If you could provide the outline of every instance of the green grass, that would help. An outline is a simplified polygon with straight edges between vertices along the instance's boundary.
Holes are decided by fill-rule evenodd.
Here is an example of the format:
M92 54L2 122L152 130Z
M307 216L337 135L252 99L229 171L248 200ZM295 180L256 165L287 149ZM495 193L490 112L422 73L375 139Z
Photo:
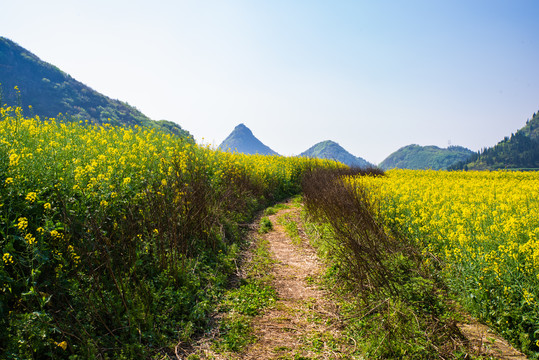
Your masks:
M265 216L274 215L279 211L284 209L288 209L289 207L290 206L284 203L280 203L273 206L269 207L264 210L264 214Z
M250 263L245 265L247 268L247 277L241 280L241 285L236 289L231 289L226 293L224 302L221 306L221 311L226 313L220 325L220 336L219 340L215 345L216 350L220 352L240 352L248 345L256 341L252 327L252 319L265 309L273 305L277 299L277 295L275 290L271 284L272 279L271 270L273 263L269 249L269 242L258 238L258 243L253 253L253 257Z
M277 221L280 224L284 227L286 233L290 238L293 244L297 245L301 244L301 239L298 226L296 222L292 217L290 214L284 214L280 216L279 216Z
M273 225L269 218L268 217L265 217L261 218L258 232L261 234L263 234L267 233L273 229Z

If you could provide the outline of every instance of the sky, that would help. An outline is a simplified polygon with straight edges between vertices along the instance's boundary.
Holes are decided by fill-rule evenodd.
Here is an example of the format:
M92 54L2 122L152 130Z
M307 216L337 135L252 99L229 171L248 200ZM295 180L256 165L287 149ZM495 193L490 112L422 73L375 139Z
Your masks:
M446 146L461 145L475 151L491 146L523 126L539 108L539 2L535 0L379 0L375 1L315 0L154 0L150 1L132 0L22 0L12 1L2 0L0 16L0 35L8 38L97 91L134 106L151 118L172 120L190 132L198 142L218 146L239 123L244 123L264 143L282 155L298 155L319 141L333 140L355 155L377 164L399 148L410 144Z

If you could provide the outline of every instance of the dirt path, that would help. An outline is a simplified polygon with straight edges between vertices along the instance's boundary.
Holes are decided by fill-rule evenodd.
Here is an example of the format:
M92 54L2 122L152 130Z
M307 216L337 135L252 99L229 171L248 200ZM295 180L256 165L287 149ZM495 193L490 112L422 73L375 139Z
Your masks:
M254 331L258 341L247 349L242 358L247 359L295 359L299 358L320 359L338 359L343 357L346 352L340 331L341 323L336 312L336 306L329 300L326 292L313 284L313 280L321 275L323 266L300 229L301 242L294 245L292 240L287 234L283 226L279 224L278 218L286 214L299 220L298 209L281 210L277 215L270 216L275 230L265 235L276 263L273 271L274 279L274 285L279 299L275 306L268 310L254 322Z
M299 209L291 206L269 217L274 227L272 231L262 235L256 234L268 241L270 252L274 262L272 269L272 285L277 293L277 301L260 315L254 318L252 325L255 342L247 347L240 353L221 353L213 351L212 344L216 339L204 339L189 352L198 354L196 359L255 359L259 360L272 359L288 360L301 359L355 359L345 354L350 350L340 331L342 325L337 314L336 305L330 301L327 292L316 285L323 270L323 265L318 258L315 251L310 245L303 231L299 229L300 241L291 239L279 219L286 216L299 221Z
M338 314L338 309L335 303L331 301L331 295L320 287L317 280L323 273L324 267L303 231L299 228L299 238L291 239L281 221L285 217L301 225L298 207L291 206L269 217L275 229L263 235L255 234L268 241L270 253L274 261L272 271L273 285L278 295L278 299L273 306L267 309L253 320L253 334L256 341L247 347L240 353L228 353L214 352L211 345L215 338L205 339L195 347L197 356L192 359L239 359L254 360L277 359L284 360L307 359L355 359L353 341L345 338L342 331L344 326ZM468 340L471 350L477 355L481 355L491 359L500 359L525 360L525 356L511 347L505 340L490 331L487 327L468 317L467 323L458 325L462 333Z
M485 356L490 356L491 358L505 360L527 360L526 356L512 347L508 342L498 335L493 332L488 326L482 324L467 316L466 323L462 323L458 324L459 329L468 340L472 349L476 352Z

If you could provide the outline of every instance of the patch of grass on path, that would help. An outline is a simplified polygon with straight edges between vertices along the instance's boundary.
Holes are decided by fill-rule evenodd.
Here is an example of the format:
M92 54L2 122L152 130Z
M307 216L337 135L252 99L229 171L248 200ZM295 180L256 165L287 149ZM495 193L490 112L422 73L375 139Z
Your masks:
M273 225L269 218L265 216L261 218L259 228L258 230L259 234L263 234L267 233L273 229Z
M278 211L285 209L289 209L290 207L288 204L284 203L280 203L273 206L269 207L264 210L264 215L266 216L273 215L277 214Z
M291 214L287 213L278 217L277 222L284 227L286 233L290 238L293 244L297 245L301 244L301 239L297 222L296 221Z

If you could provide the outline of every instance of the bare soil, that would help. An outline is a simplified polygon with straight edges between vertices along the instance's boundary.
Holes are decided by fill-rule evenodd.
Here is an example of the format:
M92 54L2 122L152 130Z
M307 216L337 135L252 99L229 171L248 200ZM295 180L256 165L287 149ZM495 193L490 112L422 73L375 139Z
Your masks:
M528 358L525 355L515 349L505 340L494 332L487 326L468 316L466 316L466 322L457 324L460 330L469 342L469 346L474 353L480 355L496 359L511 360L524 360Z
M273 284L278 294L279 299L276 305L254 321L254 331L258 341L247 349L241 359L292 359L301 357L312 359L336 359L344 357L347 352L340 330L342 326L335 304L328 300L326 291L316 286L313 280L321 275L323 266L301 230L302 244L294 245L282 226L278 224L277 217L287 213L299 218L296 209L288 209L270 217L275 230L265 235L270 244L270 249L276 262L273 272L274 280Z

